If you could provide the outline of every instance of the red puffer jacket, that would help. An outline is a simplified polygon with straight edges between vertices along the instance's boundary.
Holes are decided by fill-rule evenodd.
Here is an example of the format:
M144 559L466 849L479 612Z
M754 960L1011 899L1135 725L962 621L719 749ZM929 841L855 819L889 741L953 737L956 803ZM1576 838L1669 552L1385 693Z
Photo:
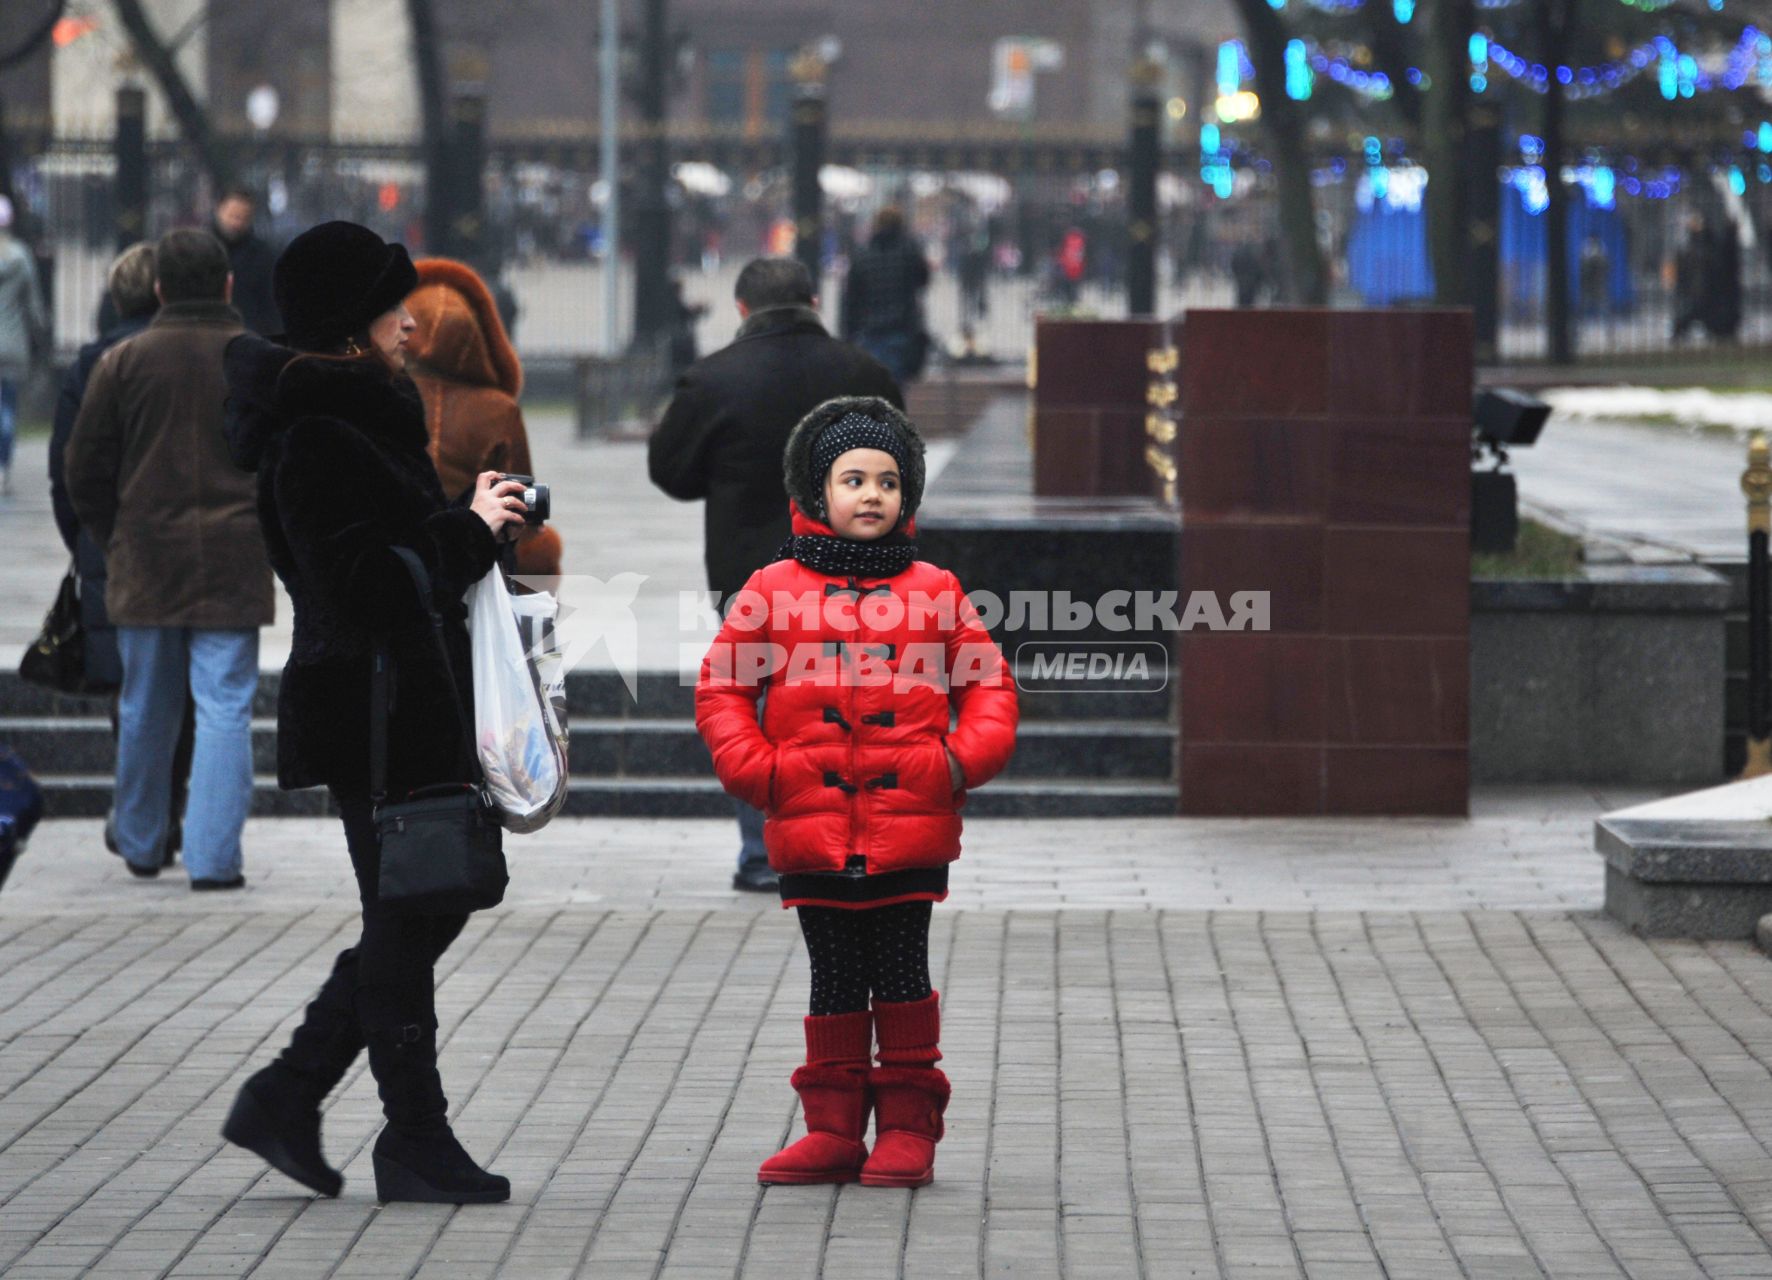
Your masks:
M1014 749L1019 710L1013 680L1001 655L952 573L920 560L890 579L840 579L783 559L751 575L703 663L696 696L696 720L725 789L766 813L765 838L771 865L779 873L841 870L851 854L865 855L869 874L943 864L959 857L963 791L982 784L1003 769ZM830 528L793 510L793 532L831 534ZM947 762L950 751L963 769L963 790L954 793ZM766 689L762 721L758 725L756 701Z

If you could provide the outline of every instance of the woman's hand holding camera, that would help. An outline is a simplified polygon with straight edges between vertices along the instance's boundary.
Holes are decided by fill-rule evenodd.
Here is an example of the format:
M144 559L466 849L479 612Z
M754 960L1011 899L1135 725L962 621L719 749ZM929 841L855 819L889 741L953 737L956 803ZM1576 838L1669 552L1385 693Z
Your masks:
M495 537L502 541L511 541L522 532L527 507L520 496L525 486L517 481L502 480L496 470L479 473L470 509L489 525Z

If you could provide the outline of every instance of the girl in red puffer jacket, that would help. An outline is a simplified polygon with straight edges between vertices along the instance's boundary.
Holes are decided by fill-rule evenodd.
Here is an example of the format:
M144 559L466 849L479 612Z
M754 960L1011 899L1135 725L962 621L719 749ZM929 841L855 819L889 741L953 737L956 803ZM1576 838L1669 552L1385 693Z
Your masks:
M804 1111L808 1135L762 1164L760 1182L920 1186L930 1182L950 1084L940 1069L938 995L930 987L927 952L931 905L947 896L947 864L959 856L964 793L1000 772L1013 752L1018 713L1013 681L999 651L952 573L915 559L914 518L924 482L923 442L907 418L881 398L829 400L802 420L790 437L784 459L793 533L779 560L754 574L735 599L703 664L696 695L697 723L725 789L766 812L765 839L785 905L797 908L813 971L806 1062L791 1077ZM870 1109L877 1119L873 1153L863 1143ZM870 1065L877 1033L879 1066Z

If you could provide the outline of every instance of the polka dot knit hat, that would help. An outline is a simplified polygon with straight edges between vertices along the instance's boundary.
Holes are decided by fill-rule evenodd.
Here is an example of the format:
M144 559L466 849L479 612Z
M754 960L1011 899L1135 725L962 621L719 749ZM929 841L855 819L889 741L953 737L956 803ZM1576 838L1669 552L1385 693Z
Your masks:
M904 437L890 425L859 412L850 412L825 428L815 440L812 452L813 476L821 485L835 461L843 454L853 449L873 449L889 453L898 464L901 475L907 470L909 453Z
M923 441L912 422L891 402L879 397L841 397L824 402L806 415L792 430L784 451L784 482L787 494L809 517L825 519L824 492L827 476L836 459L852 448L872 448L887 452L897 463L902 491L904 520L913 518L922 500L925 476Z

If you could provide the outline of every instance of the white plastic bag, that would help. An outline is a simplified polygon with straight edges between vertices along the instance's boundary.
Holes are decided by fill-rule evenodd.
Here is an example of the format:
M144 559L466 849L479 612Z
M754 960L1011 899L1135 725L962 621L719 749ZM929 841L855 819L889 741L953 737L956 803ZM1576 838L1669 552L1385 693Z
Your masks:
M518 834L536 831L561 809L569 790L564 672L553 638L553 621L558 609L556 598L544 592L514 597L507 588L502 571L496 566L467 592L472 658L477 748L488 791L506 829Z

